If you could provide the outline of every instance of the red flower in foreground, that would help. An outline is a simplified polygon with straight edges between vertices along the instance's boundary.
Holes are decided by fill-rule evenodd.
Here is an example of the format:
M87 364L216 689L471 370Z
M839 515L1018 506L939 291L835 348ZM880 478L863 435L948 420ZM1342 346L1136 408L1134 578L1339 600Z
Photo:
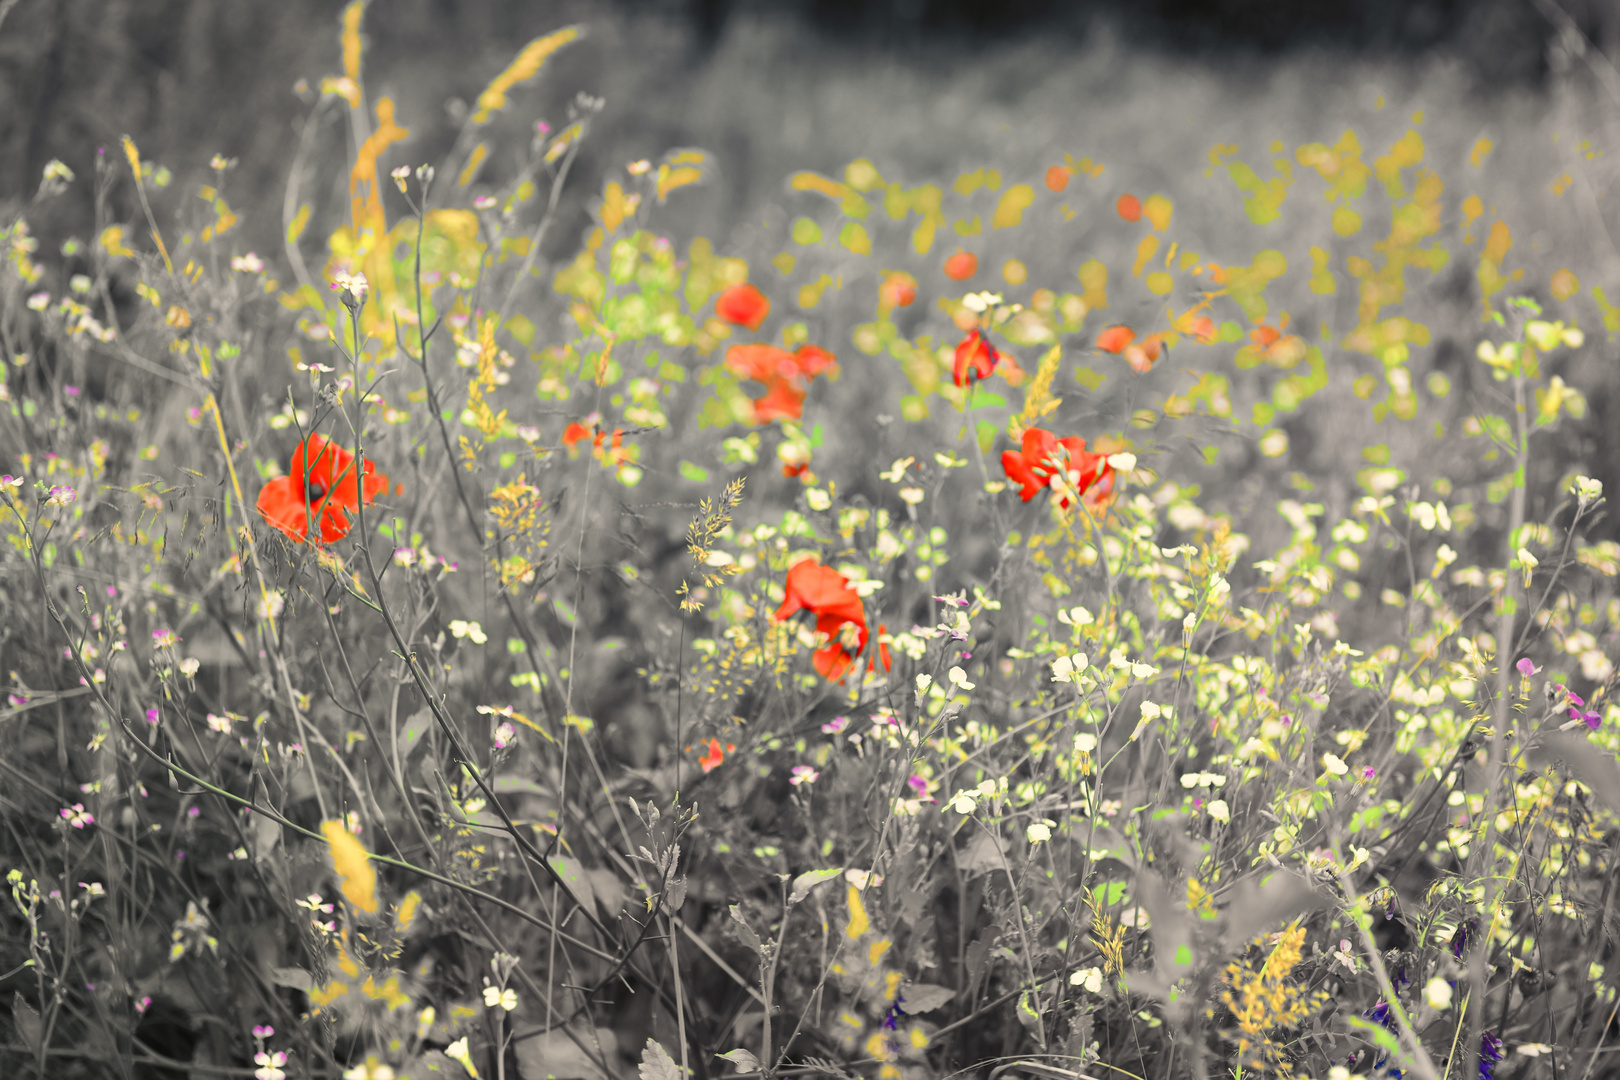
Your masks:
M1124 194L1117 200L1116 209L1123 220L1133 223L1139 221L1142 215L1142 203L1136 196L1129 194Z
M296 447L290 462L289 475L271 480L261 489L256 507L266 522L297 542L304 542L309 534L311 518L319 522L319 544L331 543L345 536L351 527L347 512L358 510L362 498L368 504L388 489L388 477L375 471L373 461L365 460L363 479L356 469L354 456L316 432Z
M815 345L802 345L794 353L764 342L730 346L726 356L725 365L738 376L765 384L765 396L754 401L756 423L766 423L775 418L798 419L802 413L802 404L808 394L808 381L836 364L833 354Z
M768 315L771 305L769 299L752 284L738 284L725 289L716 300L715 313L723 321L744 327L755 332Z
M973 329L956 348L952 380L957 387L964 387L974 380L981 380L990 376L1001 356L978 329Z
M784 601L774 615L775 621L784 621L803 609L816 615L816 631L829 637L828 643L815 653L813 661L817 671L830 681L838 681L846 674L854 658L867 644L868 630L862 601L845 576L808 557L793 565L787 573Z
M1067 509L1071 502L1067 493L1057 494L1065 484L1083 497L1089 506L1096 508L1106 504L1113 496L1115 473L1103 455L1086 451L1084 440L1077 437L1058 438L1044 429L1030 428L1023 435L1021 451L1003 451L1002 462L1008 479L1022 486L1021 499L1028 503L1040 489L1051 487L1054 479L1061 476L1060 487L1054 491L1061 507Z

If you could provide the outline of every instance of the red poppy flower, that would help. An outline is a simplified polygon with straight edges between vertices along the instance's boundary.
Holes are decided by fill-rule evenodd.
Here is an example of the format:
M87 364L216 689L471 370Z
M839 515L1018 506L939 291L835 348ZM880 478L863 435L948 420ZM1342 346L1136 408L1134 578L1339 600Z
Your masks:
M829 638L828 643L813 656L814 667L829 681L838 681L846 674L854 658L867 645L868 633L863 603L844 575L807 557L793 565L787 573L784 601L773 616L778 621L784 621L801 610L808 610L816 616L816 630Z
M1135 195L1123 194L1116 203L1116 210L1125 221L1134 223L1140 220L1142 213L1142 203Z
M977 272L979 262L975 254L959 250L945 260L944 267L945 274L950 280L961 281L971 277Z
M1045 182L1047 187L1054 192L1061 192L1066 189L1071 175L1068 169L1062 166L1053 165L1045 173Z
M728 287L720 294L715 304L715 313L720 319L731 324L744 326L751 331L757 330L769 313L771 305L769 299L752 284L739 284Z
M802 405L807 395L787 380L776 380L769 384L765 395L754 401L754 419L757 424L766 424L775 419L782 418L796 420L802 417Z
M1135 331L1124 325L1116 325L1104 330L1097 339L1097 347L1106 352L1117 354L1122 352L1136 337Z
M971 381L984 379L991 375L1000 356L997 351L982 334L976 327L956 348L953 372L954 385L964 388Z
M1077 437L1058 438L1050 432L1039 428L1030 428L1024 432L1021 451L1003 451L1002 462L1008 479L1022 486L1021 499L1028 503L1041 489L1050 487L1053 477L1064 473L1069 484L1093 507L1104 505L1113 495L1114 473L1105 456L1086 451L1084 440ZM1066 510L1070 504L1068 496L1062 495L1059 504Z
M319 522L319 544L331 543L345 536L351 527L347 512L358 510L362 498L368 504L389 488L388 477L375 471L373 461L365 460L363 477L355 470L355 456L314 432L293 451L288 474L265 483L257 500L257 509L266 522L297 542L306 541L312 517Z
M804 378L811 379L837 364L834 355L825 349L812 344L804 344L794 351L794 361Z
M725 753L735 751L735 745L727 743L723 746L717 739L711 738L708 742L704 753L698 762L706 774L723 764Z
M901 272L892 272L886 276L879 288L879 305L886 311L899 307L909 306L916 299L916 280L909 274Z
M571 422L566 427L562 436L562 444L573 453L578 443L591 436L591 429L578 422Z
M836 364L834 355L818 346L805 344L794 353L764 342L730 346L727 352L725 366L741 377L762 383L766 388L766 394L755 401L755 422L763 424L777 418L798 419L802 414L802 404L808 394L808 381Z

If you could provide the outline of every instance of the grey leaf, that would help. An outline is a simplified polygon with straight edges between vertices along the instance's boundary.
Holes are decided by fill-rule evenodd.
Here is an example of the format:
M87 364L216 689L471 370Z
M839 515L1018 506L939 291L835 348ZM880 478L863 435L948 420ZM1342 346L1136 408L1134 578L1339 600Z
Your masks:
M647 1038L638 1072L641 1080L681 1080L680 1070L667 1051L655 1039Z

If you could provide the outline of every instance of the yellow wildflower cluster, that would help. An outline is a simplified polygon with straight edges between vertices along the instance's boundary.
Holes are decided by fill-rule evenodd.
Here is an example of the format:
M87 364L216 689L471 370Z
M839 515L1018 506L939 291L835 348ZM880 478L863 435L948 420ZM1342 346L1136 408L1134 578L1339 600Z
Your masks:
M510 588L518 584L532 584L535 580L542 551L549 544L550 518L545 515L546 505L539 489L528 482L524 472L516 480L490 490L490 513L496 528L491 538L500 546L509 543L515 546L506 553L497 568L503 587Z
M1274 1041L1270 1035L1276 1028L1299 1027L1322 1008L1330 996L1324 991L1308 992L1299 982L1288 980L1293 968L1299 963L1306 932L1297 922L1273 937L1273 949L1257 970L1241 959L1230 963L1221 978L1226 987L1220 999L1233 1014L1235 1027L1223 1030L1223 1035L1236 1044L1243 1068L1259 1071L1271 1070L1282 1076L1292 1076L1293 1064L1284 1045ZM1261 946L1267 939L1261 936L1253 944Z

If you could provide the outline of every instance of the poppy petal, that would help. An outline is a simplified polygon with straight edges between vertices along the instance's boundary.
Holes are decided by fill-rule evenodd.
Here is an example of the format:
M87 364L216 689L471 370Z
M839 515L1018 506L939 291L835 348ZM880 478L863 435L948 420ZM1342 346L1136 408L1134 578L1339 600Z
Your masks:
M1125 347L1135 340L1135 331L1124 325L1116 325L1104 330L1097 339L1097 347L1106 352L1117 354L1123 351Z
M753 285L745 283L731 286L722 292L716 302L715 314L725 322L746 327L750 331L756 331L770 312L770 300Z
M277 529L296 542L303 542L308 530L308 517L302 496L301 485L296 484L292 478L283 476L273 479L266 483L259 493L256 506L259 513L266 523Z

